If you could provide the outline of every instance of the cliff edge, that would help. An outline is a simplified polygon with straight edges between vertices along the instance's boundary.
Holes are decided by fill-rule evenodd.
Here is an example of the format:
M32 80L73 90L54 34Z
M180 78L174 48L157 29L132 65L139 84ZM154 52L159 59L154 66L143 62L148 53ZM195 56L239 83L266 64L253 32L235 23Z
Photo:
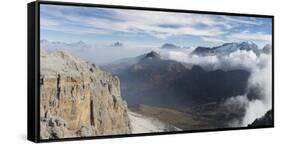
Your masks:
M94 65L89 64L67 52L60 51L49 53L41 49L40 62L40 137L43 139L93 136L104 135L127 134L131 134L131 126L128 114L128 109L125 101L123 101L120 95L120 83L119 78L101 70Z

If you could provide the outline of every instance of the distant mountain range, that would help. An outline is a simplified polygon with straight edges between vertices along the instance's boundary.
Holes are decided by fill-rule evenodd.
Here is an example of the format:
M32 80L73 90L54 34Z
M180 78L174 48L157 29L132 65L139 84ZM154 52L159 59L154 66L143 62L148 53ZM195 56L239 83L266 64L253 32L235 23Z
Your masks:
M116 63L111 65L103 66L102 69L109 71L117 75L121 80L121 89L122 95L128 102L128 104L142 104L178 107L189 106L200 103L205 103L213 101L220 101L232 96L234 96L245 93L247 83L250 73L244 70L240 70L224 71L220 70L210 71L206 71L199 66L195 65L189 69L185 67L185 65L179 62L171 60L163 60L158 53L152 51L144 55L141 55L135 58L133 63ZM114 68L110 67L114 65Z
M97 64L103 63L107 63L112 61L111 58L115 60L119 58L121 56L115 53L119 50L117 49L123 49L126 45L123 43L118 41L116 42L108 43L104 43L90 44L83 41L72 42L68 43L68 42L55 41L41 40L40 43L40 48L45 50L49 52L58 51L67 51L74 55L78 56L84 60ZM105 57L101 55L105 55L106 54L109 56Z
M271 53L271 45L268 44L266 45L261 49L259 49L257 45L255 43L251 42L244 42L238 43L235 42L231 43L226 43L222 45L214 47L197 47L192 53L192 54L201 56L218 55L227 55L233 52L240 50L251 51L255 53L256 55L260 55L262 53Z
M40 40L40 47L44 49L47 49L49 51L64 50L71 50L84 51L90 48L91 46L82 41L80 41L72 43L68 43L57 41Z

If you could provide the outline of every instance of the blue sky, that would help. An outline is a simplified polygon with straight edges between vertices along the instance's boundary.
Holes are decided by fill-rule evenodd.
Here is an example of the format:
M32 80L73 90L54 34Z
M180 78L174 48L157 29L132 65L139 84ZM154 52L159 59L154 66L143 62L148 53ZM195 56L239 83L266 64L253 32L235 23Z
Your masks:
M45 40L54 41L60 41L68 43L72 42L76 42L81 40L92 45L99 43L113 43L117 41L130 45L138 45L159 46L165 43L173 43L180 46L192 47L201 46L216 46L228 42L235 42L250 41L254 42L260 46L267 44L271 44L271 32L272 24L270 18L243 17L233 16L214 15L162 12L113 9L108 9L88 7L67 6L45 5L44 4L40 6L40 29L41 33L40 38Z

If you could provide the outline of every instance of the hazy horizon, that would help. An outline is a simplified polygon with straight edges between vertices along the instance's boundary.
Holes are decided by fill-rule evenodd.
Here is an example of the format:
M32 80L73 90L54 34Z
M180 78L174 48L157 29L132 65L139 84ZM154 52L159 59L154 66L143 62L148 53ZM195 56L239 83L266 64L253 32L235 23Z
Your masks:
M70 52L79 57L85 60L99 65L103 65L113 63L118 60L135 57L154 51L158 52L160 55L179 54L183 54L187 57L190 53L198 47L202 47L200 45L193 47L178 45L171 43L164 43L160 45L140 45L142 46L128 45L120 41L112 42L108 43L104 43L88 44L81 40L69 43L60 41L51 41L44 39L45 40L40 40L41 44L41 48L44 48L49 51L61 51L61 50ZM177 47L175 48L163 48L162 46L166 44L171 44ZM213 47L209 46L207 47L213 48L222 45L214 45ZM258 46L259 49L262 49L265 45L263 46ZM251 43L253 41L243 41ZM184 55L177 55L181 57ZM241 43L240 41L235 43ZM114 45L117 43L118 45Z

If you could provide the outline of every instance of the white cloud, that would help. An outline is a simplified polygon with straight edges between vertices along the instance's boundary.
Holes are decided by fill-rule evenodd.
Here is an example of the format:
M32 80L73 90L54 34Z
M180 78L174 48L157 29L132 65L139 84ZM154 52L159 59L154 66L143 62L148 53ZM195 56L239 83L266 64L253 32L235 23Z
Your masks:
M242 112L243 107L245 110L245 116L241 119L235 119L228 124L235 127L246 126L251 123L256 119L262 117L268 110L272 109L272 62L271 64L272 59L271 55L266 54L262 54L258 56L251 51L238 51L234 52L227 56L223 56L219 57L215 56L208 56L202 57L194 55L190 55L182 51L163 51L162 49L161 53L165 56L165 58L174 60L195 65L199 65L208 71L213 70L221 69L226 71L230 70L239 69L243 69L248 71L251 73L248 82L247 87L247 91L244 95L240 95L227 99L225 103L227 109L237 112L238 108ZM248 99L247 95L250 88L255 88L259 89L260 93L258 94L262 97L255 99Z
M204 40L215 43L221 41L225 41L225 35L230 32L228 30L240 24L245 24L258 25L260 23L250 19L240 19L232 17L198 14L157 12L155 11L144 11L113 9L106 9L96 8L105 12L110 16L101 17L97 17L71 12L68 11L79 10L89 10L90 8L69 7L49 6L45 6L41 8L41 12L44 14L42 20L41 25L42 29L61 31L84 33L110 33L113 31L117 31L131 33L145 33L158 38L163 39L172 36L188 35L195 36L205 36ZM233 34L228 38L237 39L247 38L268 40L268 37L261 33L251 33L239 33ZM45 18L44 15L48 15ZM217 37L215 38L209 38L211 37Z
M41 17L40 21L41 27L52 27L60 25L59 24L57 21L50 19L42 17Z
M265 45L266 44L271 44L271 40L272 38L271 34L266 34L261 32L257 32L241 31L243 32L239 32L228 34L222 35L210 37L201 37L202 40L208 42L212 43L216 45L220 45L224 43L236 42L253 41L257 43L261 47Z
M237 17L235 18L232 16L222 16L222 18L226 21L228 22L226 23L233 23L238 24L236 23L244 24L259 25L263 24L262 22L258 21L257 22L255 18L246 19L242 19L242 17L238 18Z
M202 37L203 42L204 41L213 43L219 45L225 43L226 41L221 38L215 37Z
M243 31L243 32L231 34L227 36L227 39L232 40L230 39L244 41L254 40L263 41L270 42L272 37L271 34L267 34L259 32L255 32Z

